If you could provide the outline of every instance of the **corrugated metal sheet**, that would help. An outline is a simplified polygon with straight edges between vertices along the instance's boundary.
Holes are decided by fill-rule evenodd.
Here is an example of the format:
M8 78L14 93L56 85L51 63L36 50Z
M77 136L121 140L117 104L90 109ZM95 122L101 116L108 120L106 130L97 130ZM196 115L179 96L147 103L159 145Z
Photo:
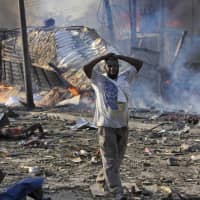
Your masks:
M62 78L66 80L73 85L81 89L85 89L89 87L89 83L82 70L83 65L96 57L106 53L106 52L111 51L117 52L114 48L109 45L98 35L94 29L90 29L86 27L80 26L76 27L61 28L45 30L43 29L33 30L35 29L29 30L28 34L29 52L30 50L31 61L33 65L44 69L54 71L54 69L48 63L53 63L61 73L60 74ZM20 65L22 62L22 56L21 39L20 35L16 35L16 36L3 41L2 56L2 61L7 62L16 63Z

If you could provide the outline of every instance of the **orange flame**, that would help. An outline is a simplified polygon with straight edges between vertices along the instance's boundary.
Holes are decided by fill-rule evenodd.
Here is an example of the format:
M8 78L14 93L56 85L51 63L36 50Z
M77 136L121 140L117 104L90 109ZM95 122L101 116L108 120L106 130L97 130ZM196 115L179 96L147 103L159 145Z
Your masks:
M4 90L8 89L9 90L14 88L12 86L4 85L0 85L0 90Z
M76 87L72 86L68 88L68 90L72 95L73 96L78 96L80 94L78 89Z
M2 84L1 86L0 84L0 103L5 103L8 99L10 95L9 94L12 89L13 91L13 87L11 86Z

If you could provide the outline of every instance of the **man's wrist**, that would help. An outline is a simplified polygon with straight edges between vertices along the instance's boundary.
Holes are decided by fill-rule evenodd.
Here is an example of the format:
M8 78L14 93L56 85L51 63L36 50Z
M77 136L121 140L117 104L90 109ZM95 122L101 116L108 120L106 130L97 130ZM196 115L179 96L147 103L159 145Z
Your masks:
M125 56L119 55L115 55L117 59L120 59L124 57Z

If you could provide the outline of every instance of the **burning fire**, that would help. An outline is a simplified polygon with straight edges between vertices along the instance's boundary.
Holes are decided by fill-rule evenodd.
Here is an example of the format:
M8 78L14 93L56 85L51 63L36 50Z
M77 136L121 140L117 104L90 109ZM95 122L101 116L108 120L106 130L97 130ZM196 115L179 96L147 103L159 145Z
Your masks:
M9 90L14 88L11 86L4 85L0 85L0 91L3 90L7 90L8 89Z
M68 90L72 95L73 96L78 96L80 94L78 89L76 87L72 86L68 88Z
M0 87L0 103L5 103L9 97L10 95L9 96L10 91L14 90L13 89L13 87L8 85L1 84Z

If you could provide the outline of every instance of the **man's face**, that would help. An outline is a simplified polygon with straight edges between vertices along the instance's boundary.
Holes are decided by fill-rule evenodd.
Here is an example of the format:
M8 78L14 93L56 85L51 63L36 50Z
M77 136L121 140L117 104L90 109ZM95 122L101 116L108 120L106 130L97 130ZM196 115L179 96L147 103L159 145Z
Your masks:
M113 79L117 79L119 71L119 64L117 59L116 58L112 58L112 57L106 60L106 64L105 69L107 74L109 78Z

